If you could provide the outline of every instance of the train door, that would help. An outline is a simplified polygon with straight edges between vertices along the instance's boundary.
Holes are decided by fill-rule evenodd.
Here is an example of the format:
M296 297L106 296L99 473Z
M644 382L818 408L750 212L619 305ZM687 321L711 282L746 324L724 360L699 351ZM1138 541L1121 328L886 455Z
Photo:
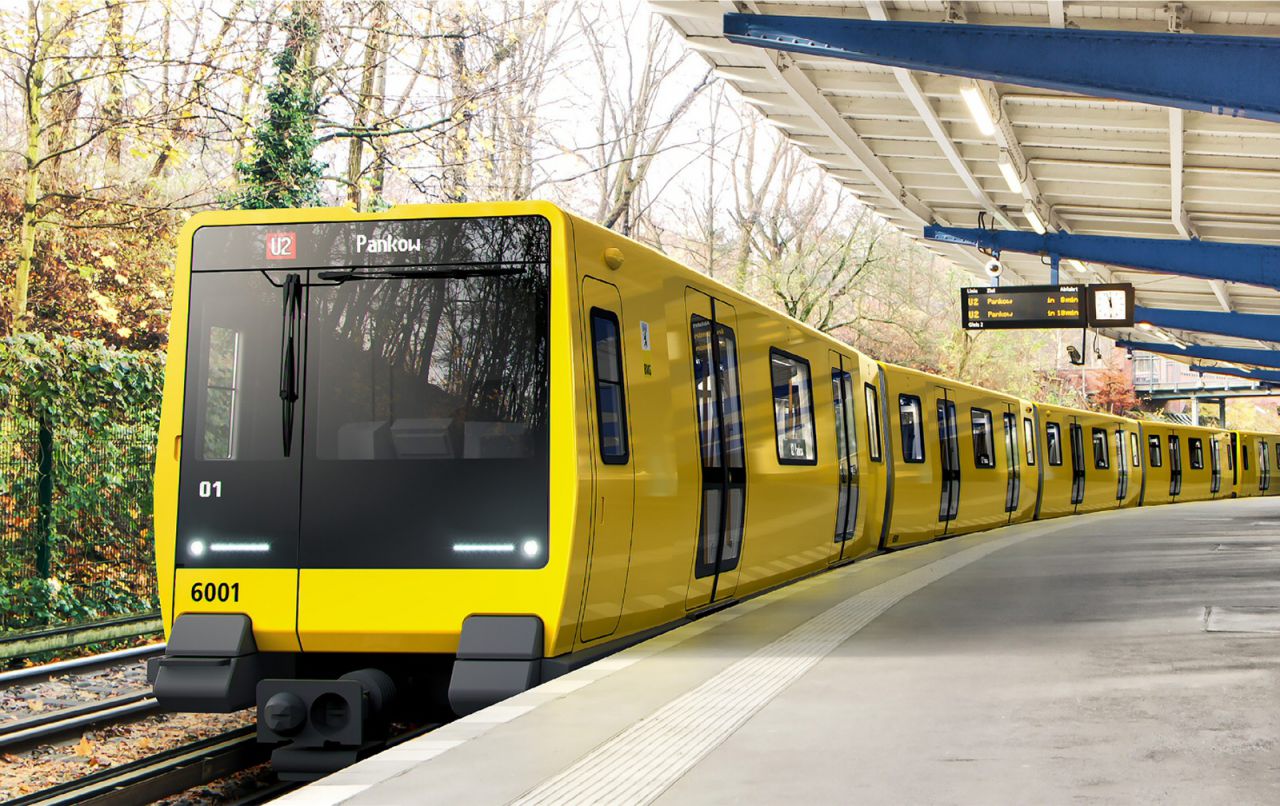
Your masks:
M620 619L630 563L634 506L635 482L627 404L624 335L627 331L619 293L614 285L585 276L581 289L583 363L592 475L591 535L588 550L585 593L582 608L580 634L584 642L612 635Z
M1072 474L1071 503L1077 509L1084 500L1086 479L1085 452L1083 434L1083 428L1073 416L1069 431Z
M744 533L747 478L741 410L735 311L730 304L690 288L685 291L693 358L692 379L698 431L701 472L701 496L695 560L685 605L690 609L731 596L736 587Z
M1119 502L1119 506L1123 506L1128 495L1130 471L1126 447L1125 433L1122 428L1117 428L1114 434L1116 452L1117 482L1116 500Z
M1265 492L1269 491L1271 474L1270 447L1269 443L1264 439L1259 439L1259 490Z
M1006 456L1006 463L1007 475L1005 509L1009 522L1012 520L1019 507L1021 491L1021 460L1018 443L1018 423L1017 408L1012 405L1008 405L1009 410L1002 415Z
M1222 475L1220 441L1220 435L1214 434L1209 438L1210 456L1211 478L1210 493L1212 497L1216 498L1221 490Z
M1181 494L1182 482L1182 472L1181 441L1178 435L1168 435L1170 470L1170 484L1169 493L1172 499Z
M961 468L958 440L958 427L955 403L947 398L947 390L940 388L941 398L937 400L937 414L941 467L941 479L939 513L938 518L943 525L942 535L946 535L951 524L957 518L960 502Z
M275 650L298 650L295 618L300 517L302 437L300 426L301 352L306 337L305 272L263 271L198 271L192 272L182 434L175 561L178 569L269 569L258 574L256 589L246 588L244 601L275 603L254 610L257 638ZM176 612L193 607L185 597L175 602Z
M857 368L853 360L831 350L831 372L838 467L837 483L838 487L837 506L834 539L839 546L835 559L844 559L846 544L857 537L860 511L859 479L854 388L852 371Z

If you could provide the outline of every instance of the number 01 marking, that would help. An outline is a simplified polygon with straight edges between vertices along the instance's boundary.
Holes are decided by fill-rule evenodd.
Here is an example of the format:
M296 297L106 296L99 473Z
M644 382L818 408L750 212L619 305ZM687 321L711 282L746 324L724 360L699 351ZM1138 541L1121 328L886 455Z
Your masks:
M198 495L202 498L222 498L222 481L200 481L198 487Z

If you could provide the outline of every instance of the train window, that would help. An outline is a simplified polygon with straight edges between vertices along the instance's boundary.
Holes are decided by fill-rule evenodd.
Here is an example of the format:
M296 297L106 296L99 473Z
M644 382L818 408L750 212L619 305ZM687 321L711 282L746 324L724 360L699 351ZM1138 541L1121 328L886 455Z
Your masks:
M864 389L866 403L865 414L867 422L869 459L877 462L881 461L881 454L882 446L880 430L880 411L877 390L870 384L866 384Z
M975 466L979 468L995 468L993 424L991 411L973 408L971 412L971 426L974 449L974 456Z
M1235 466L1234 443L1228 442L1226 451L1225 452L1227 469L1230 471L1235 472Z
M1129 435L1131 462L1132 466L1136 468L1141 466L1141 454L1137 432L1130 432Z
M1149 467L1161 467L1163 463L1162 460L1162 447L1159 437L1155 435L1148 436L1149 456Z
M619 322L615 313L594 307L589 314L593 346L597 419L601 460L606 464L626 464L629 460L629 444L626 413Z
M1240 452L1242 469L1245 471L1250 471L1250 459L1249 452L1246 445Z
M1036 462L1036 456L1034 426L1033 421L1029 418L1023 418L1026 462L1028 466L1034 466Z
M816 464L817 460L812 401L812 388L809 362L804 359L773 348L770 352L772 384L777 446L777 456L780 464Z
M1061 466L1063 463L1063 458L1061 440L1061 428L1059 424L1050 422L1046 426L1047 462L1052 466Z
M1109 450L1108 446L1107 433L1105 429L1096 427L1091 430L1095 469L1109 469Z
M899 402L903 460L910 463L920 463L924 461L924 455L921 400L917 397L912 395L899 395Z
M241 334L235 330L214 326L209 329L208 374L206 389L207 398L204 422L203 445L203 459L234 459L233 447L235 443L234 429L239 377L238 371L241 345Z
M1204 465L1203 450L1202 439L1193 437L1188 439L1188 444L1189 464L1191 469L1202 469Z

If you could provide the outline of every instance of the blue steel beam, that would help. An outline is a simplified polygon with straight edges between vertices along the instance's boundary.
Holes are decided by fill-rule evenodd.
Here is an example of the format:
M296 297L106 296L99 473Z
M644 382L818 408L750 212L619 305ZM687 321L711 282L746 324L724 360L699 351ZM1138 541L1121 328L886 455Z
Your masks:
M1163 328L1190 331L1280 343L1280 316L1192 310L1180 310L1135 306L1134 321L1147 323Z
M1189 345L1182 347L1169 343L1138 342L1119 339L1116 343L1119 347L1156 353L1179 355L1206 360L1214 360L1280 369L1280 351L1241 348L1215 347L1200 345Z
M971 246L999 253L1010 252L1059 256L1135 269L1280 288L1280 247L1190 240L1154 239L1050 233L1040 235L1032 232L951 227L932 225L924 228L924 237L940 242Z
M1190 369L1193 371L1208 374L1226 375L1254 380L1268 386L1280 385L1280 372L1261 370L1242 370L1231 367L1224 367L1197 365L1191 365Z
M1280 91L1275 80L1280 58L1280 38L1233 36L884 21L727 13L724 18L724 34L729 41L752 46L1049 89L1097 97L1109 97L1204 112L1280 122Z

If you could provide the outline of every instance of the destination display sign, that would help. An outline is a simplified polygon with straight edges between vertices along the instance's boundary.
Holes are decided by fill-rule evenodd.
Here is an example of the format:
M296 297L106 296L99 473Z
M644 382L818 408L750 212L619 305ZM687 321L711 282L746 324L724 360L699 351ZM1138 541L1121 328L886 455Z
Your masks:
M1133 325L1134 298L1132 284L1080 285L1041 285L990 287L968 287L961 289L962 323L966 330L1003 329L1111 327L1129 327Z
M1082 328L1086 325L1087 305L1084 285L1032 285L1027 286L983 287L966 287L961 290L963 327L969 330L1047 328Z
M445 264L513 264L548 261L550 250L550 223L545 217L534 215L496 217L368 220L328 222L300 222L202 227L195 231L192 242L192 271L261 270L289 270L313 268L376 268L430 266Z

